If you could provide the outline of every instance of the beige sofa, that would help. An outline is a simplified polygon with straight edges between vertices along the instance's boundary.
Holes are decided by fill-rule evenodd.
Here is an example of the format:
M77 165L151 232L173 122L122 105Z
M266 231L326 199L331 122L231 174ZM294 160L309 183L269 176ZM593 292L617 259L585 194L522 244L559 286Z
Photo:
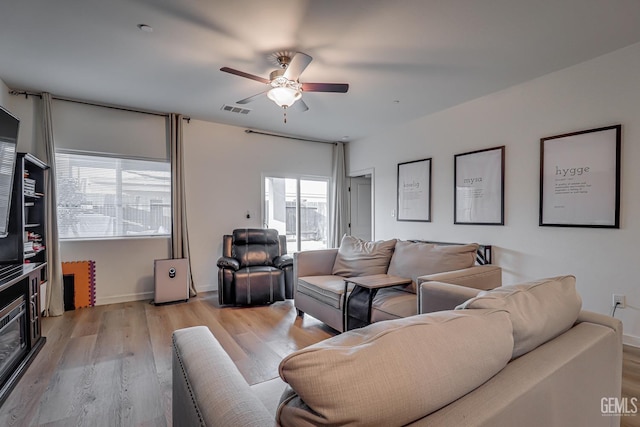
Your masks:
M197 327L175 331L173 337L173 425L229 426L406 425L418 426L517 427L618 426L620 418L601 414L601 399L620 397L622 360L621 323L612 317L582 311L573 276L565 276L481 293L454 310L425 314L378 323L339 335L296 352L284 358L280 365L280 378L249 387L226 353L206 327ZM446 292L452 285L443 283L438 291L442 297Z
M454 245L392 239L387 241L368 242L346 235L342 240L340 248L299 252L294 254L293 280L295 285L294 302L300 316L306 313L320 320L340 332L345 330L344 308L348 293L354 288L351 283L345 293L345 278L385 273L412 279L412 285L382 289L378 292L373 302L371 317L372 322L402 318L421 313L420 309L422 297L419 292L420 283L438 281L484 290L492 289L501 286L501 268L494 265L476 265L479 244Z

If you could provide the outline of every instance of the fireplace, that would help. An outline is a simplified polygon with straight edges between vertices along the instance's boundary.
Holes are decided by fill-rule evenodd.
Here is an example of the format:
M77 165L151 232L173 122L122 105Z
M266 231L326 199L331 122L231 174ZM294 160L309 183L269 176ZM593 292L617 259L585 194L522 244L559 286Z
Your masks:
M27 324L26 299L24 295L21 295L0 309L0 385L14 372L16 366L26 354L28 350L27 345Z

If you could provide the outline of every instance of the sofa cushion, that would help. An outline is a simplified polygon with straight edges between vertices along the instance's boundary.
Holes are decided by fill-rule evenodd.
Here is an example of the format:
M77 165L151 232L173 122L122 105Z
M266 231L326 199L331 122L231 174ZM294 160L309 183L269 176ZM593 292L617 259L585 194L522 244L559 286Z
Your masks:
M337 309L341 309L343 302L343 297L345 290L345 285L344 278L340 276L328 275L323 276L307 276L298 279L297 292L310 296L328 305ZM353 283L348 283L348 291L352 290L354 285Z
M412 284L407 288L416 294L416 279L420 276L463 269L474 266L476 259L476 252L479 246L478 244L454 245L440 245L421 242L397 241L394 252L389 265L388 274L412 279Z
M408 317L418 314L417 305L417 298L415 294L407 291L401 287L381 288L377 293L372 304L371 323L382 321Z
M480 292L477 297L470 299L456 309L503 309L508 311L513 325L514 346L512 358L516 358L530 351L565 332L573 326L581 309L582 301L576 290L574 276L569 275L545 279L528 283L501 287L488 291Z
M511 324L507 313L501 310L469 310L440 312L377 323L339 335L293 353L283 359L279 368L280 376L296 392L284 395L278 410L278 425L405 425L435 411L476 388L500 371L510 361L513 345Z
M391 257L396 243L396 239L384 241L367 241L351 236L345 235L342 240L334 263L332 274L345 277L353 277L387 273Z

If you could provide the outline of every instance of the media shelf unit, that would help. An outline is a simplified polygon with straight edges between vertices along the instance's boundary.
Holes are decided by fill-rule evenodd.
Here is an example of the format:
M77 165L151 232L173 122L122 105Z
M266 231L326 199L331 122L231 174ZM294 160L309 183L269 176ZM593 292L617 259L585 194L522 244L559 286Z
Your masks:
M47 339L41 335L41 321L43 296L47 281L46 202L45 189L49 166L29 153L17 153L10 212L8 235L0 240L0 310L19 300L24 301L24 311L20 310L23 323L20 330L23 335L19 355L10 365L10 372L0 372L0 405L2 404L42 347Z
M26 303L22 333L24 334L20 356L8 367L8 371L0 373L0 406L3 403L47 340L41 335L40 298L39 299L40 277L47 263L31 263L18 265L0 265L0 308L4 307L18 297L23 297Z

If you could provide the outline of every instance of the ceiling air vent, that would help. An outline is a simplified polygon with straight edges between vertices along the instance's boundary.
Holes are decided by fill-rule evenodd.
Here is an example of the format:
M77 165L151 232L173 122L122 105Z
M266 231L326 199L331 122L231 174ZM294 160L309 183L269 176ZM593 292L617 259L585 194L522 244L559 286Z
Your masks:
M222 106L222 110L234 113L242 114L246 115L247 113L248 115L251 110L234 106L226 105L226 104Z

